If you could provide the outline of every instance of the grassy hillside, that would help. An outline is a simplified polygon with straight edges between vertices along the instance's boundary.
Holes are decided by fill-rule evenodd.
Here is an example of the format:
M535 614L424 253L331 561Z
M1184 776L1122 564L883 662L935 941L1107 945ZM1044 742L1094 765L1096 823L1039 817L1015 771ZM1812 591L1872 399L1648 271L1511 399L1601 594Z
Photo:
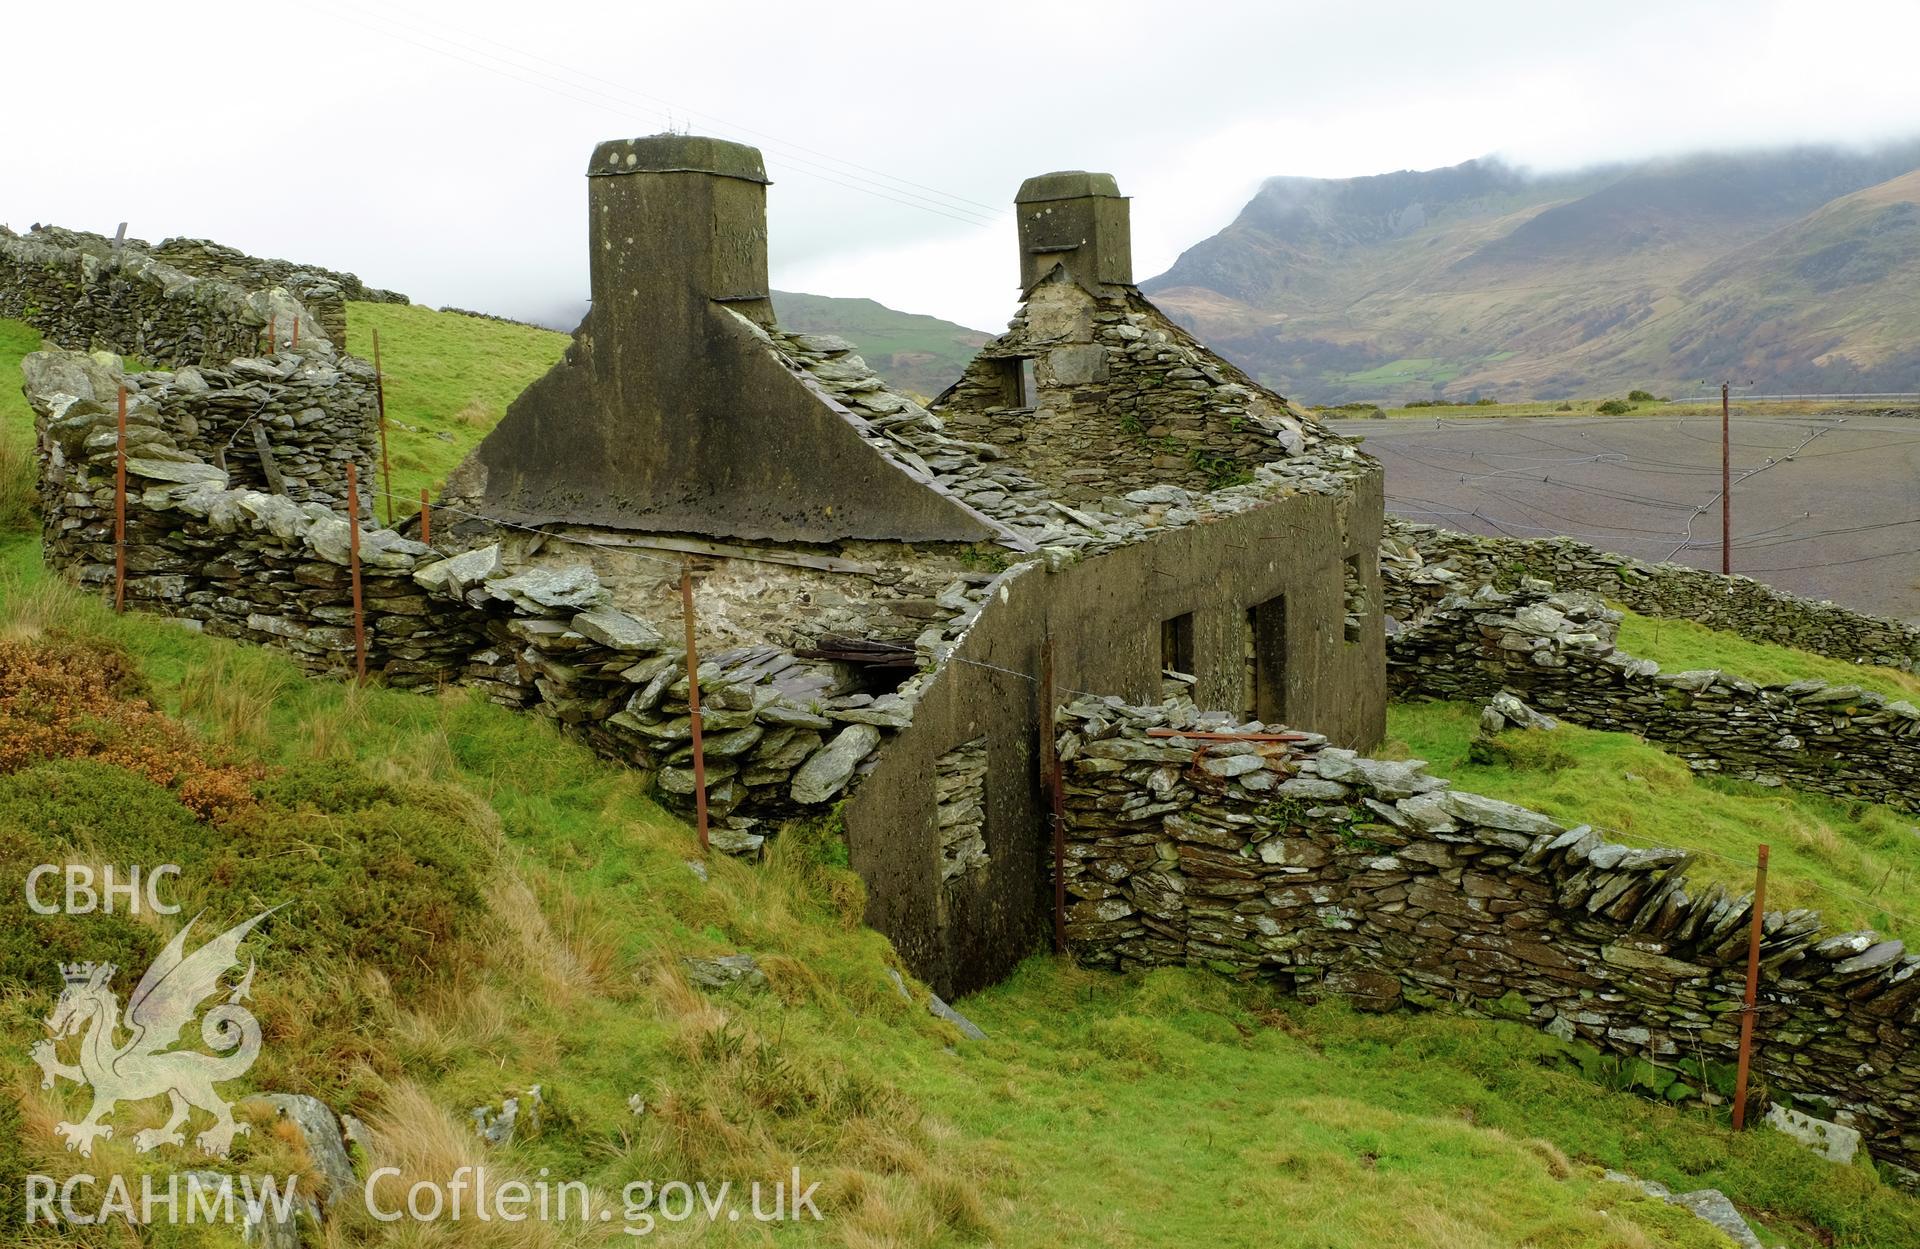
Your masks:
M1898 809L1695 775L1682 761L1633 736L1564 726L1549 733L1507 732L1491 744L1477 741L1478 705L1420 703L1397 705L1390 711L1390 734L1398 751L1425 759L1462 787L1525 805L1565 821L1594 823L1630 845L1683 847L1698 852L1692 876L1742 890L1752 886L1755 844L1768 843L1774 856L1768 896L1776 906L1817 908L1837 929L1872 928L1920 940L1920 820ZM1811 679L1858 686L1894 699L1920 699L1920 677L1887 668L1851 664L1714 630L1686 621L1653 618L1626 612L1617 639L1622 649L1674 672L1713 667L1763 684Z
M380 336L397 518L417 511L417 496L423 486L436 496L448 472L499 421L510 401L560 359L569 341L568 335L525 325L443 312L415 305L352 303L348 309L348 350L371 360L375 330Z
M773 301L778 321L785 329L839 335L857 344L864 359L891 384L926 399L937 395L955 380L991 335L928 315L899 312L871 300L774 291Z
M35 505L37 472L33 454L33 414L21 391L19 360L31 352L40 349L41 339L37 331L20 322L0 318L0 530L24 528L29 522L29 508Z
M1037 957L1010 981L963 1004L990 1038L969 1043L893 991L886 942L857 925L861 892L830 829L785 836L763 867L715 859L699 879L692 833L648 802L633 777L557 737L549 725L454 690L437 698L305 681L279 656L205 638L152 618L115 618L39 574L34 543L22 537L0 547L0 718L17 748L0 754L0 848L10 860L142 861L162 852L185 865L183 902L218 922L289 901L258 942L257 1001L271 1040L253 1075L258 1087L315 1093L369 1121L375 1159L422 1179L483 1160L500 1175L578 1175L617 1207L619 1185L637 1177L820 1178L824 1222L783 1229L783 1244L1377 1246L1712 1246L1703 1226L1596 1181L1597 1165L1734 1193L1787 1244L1920 1245L1916 1208L1857 1169L1820 1164L1770 1132L1732 1137L1709 1118L1607 1090L1566 1062L1554 1041L1519 1025L1427 1015L1360 1016L1187 970L1112 977ZM83 1161L58 1148L47 1128L78 1110L72 1086L44 1093L23 1060L59 960L114 953L126 967L144 967L165 933L134 919L14 917L1 938L0 1074L20 1105L22 1132L0 1148L0 1164L71 1174ZM549 1110L539 1131L487 1152L472 1137L466 1110L539 1083ZM766 990L701 991L688 982L681 955L752 952L770 980ZM585 1233L466 1226L461 1245L599 1244ZM299 1166L288 1140L260 1131L239 1146L248 1166ZM86 1166L134 1173L167 1165L115 1138ZM343 1243L414 1244L362 1219L345 1226ZM140 742L100 728L104 699ZM723 1225L717 1243L760 1243Z
M1734 375L1771 391L1896 390L1920 387L1920 308L1913 293L1920 270L1920 229L1914 178L1920 144L1861 154L1819 148L1658 161L1534 179L1491 161L1351 180L1271 179L1225 230L1191 248L1145 288L1219 348L1280 389L1312 403L1492 395L1508 400L1594 394L1638 388L1689 394L1703 381Z
M1044 1245L1475 1249L1725 1249L1699 1222L1596 1179L1609 1166L1684 1189L1722 1187L1780 1244L1850 1249L1920 1247L1920 1207L1859 1167L1831 1167L1768 1131L1732 1136L1718 1115L1631 1096L1624 1064L1585 1069L1561 1043L1519 1024L1434 1014L1368 1016L1187 970L1109 976L1036 954L1012 979L961 1004L989 1037L972 1043L894 990L891 947L859 924L863 891L830 824L786 833L763 865L699 858L695 835L649 799L638 776L464 690L415 695L304 679L281 655L208 638L156 617L116 616L44 573L31 532L0 532L0 854L11 877L37 861L180 862L185 909L220 924L286 902L251 946L268 1045L249 1078L256 1089L313 1093L369 1123L372 1161L415 1181L483 1161L495 1176L582 1178L621 1229L620 1186L637 1179L819 1179L823 1221L778 1229L779 1243L859 1246ZM1619 828L1630 839L1705 844L1738 861L1763 837L1776 845L1780 897L1835 906L1837 921L1914 932L1886 910L1917 913L1913 823L1891 813L1702 782L1652 747L1603 734L1508 735L1505 762L1470 759L1470 708L1397 708L1396 737L1468 786ZM51 1126L83 1110L75 1085L44 1091L25 1057L58 986L58 962L113 957L129 985L172 930L152 918L28 916L16 890L0 910L0 1196L26 1171L142 1174L178 1165L116 1136L88 1161L61 1149ZM381 326L395 419L455 435L413 446L415 481L445 470L492 418L459 419L476 404L493 410L560 350L561 338L425 310L354 305L359 333ZM464 1223L450 1240L348 1214L329 1245L548 1247L628 1241L607 1229ZM537 1084L547 1104L541 1126L494 1150L478 1144L468 1111ZM682 958L750 952L768 978L765 988L699 989ZM250 1171L305 1167L299 1149L261 1120L235 1154ZM20 1241L12 1197L0 1201L0 1241L100 1246L136 1243L112 1229ZM1665 625L1654 645L1663 661L1714 642ZM0 323L0 370L10 373L31 337ZM0 408L0 435L23 446L29 418L18 404ZM706 1242L764 1244L759 1228L721 1223ZM165 1233L146 1243L197 1247L217 1240ZM1809 660L1739 651L1743 665Z
M1690 621L1649 617L1625 611L1617 640L1619 647L1632 655L1657 661L1666 672L1718 668L1763 684L1815 679L1835 684L1853 684L1892 699L1920 700L1920 676L1895 669L1844 662L1777 645L1750 641L1737 635L1712 629Z

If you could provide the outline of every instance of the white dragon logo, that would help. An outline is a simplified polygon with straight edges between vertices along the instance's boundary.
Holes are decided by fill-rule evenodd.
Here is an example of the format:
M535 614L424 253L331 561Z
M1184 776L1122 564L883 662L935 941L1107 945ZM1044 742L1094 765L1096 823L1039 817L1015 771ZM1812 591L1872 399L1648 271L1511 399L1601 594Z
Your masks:
M250 1131L232 1118L231 1107L214 1089L215 1084L240 1077L250 1069L261 1048L261 1031L256 1016L239 1004L251 997L253 963L223 1003L208 1011L199 1025L203 1042L217 1053L238 1049L225 1059L193 1050L170 1050L203 1001L219 989L222 975L237 962L238 947L247 934L278 907L249 919L185 955L183 946L199 915L185 925L154 961L131 995L124 1018L111 987L114 965L86 963L61 966L65 987L45 1025L53 1038L35 1043L30 1055L43 1071L42 1088L53 1088L58 1077L93 1087L95 1102L80 1123L61 1122L56 1127L70 1149L91 1156L95 1137L113 1137L112 1125L102 1122L120 1102L143 1102L164 1093L170 1098L171 1114L164 1127L137 1132L134 1143L140 1152L186 1143L181 1129L194 1107L214 1115L214 1125L196 1137L198 1148L213 1156L226 1157L234 1136ZM60 1061L57 1042L84 1032L75 1066ZM132 1035L122 1044L114 1038L121 1029Z

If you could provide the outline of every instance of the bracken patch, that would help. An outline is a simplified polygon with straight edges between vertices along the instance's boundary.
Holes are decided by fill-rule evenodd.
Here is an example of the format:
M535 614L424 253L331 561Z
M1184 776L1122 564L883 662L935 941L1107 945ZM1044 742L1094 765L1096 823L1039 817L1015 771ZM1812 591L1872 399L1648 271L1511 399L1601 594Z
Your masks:
M51 637L0 641L0 776L35 764L64 759L95 759L133 772L163 786L201 819L222 820L251 805L259 768L210 757L207 744L156 708L131 662L118 651L98 643Z

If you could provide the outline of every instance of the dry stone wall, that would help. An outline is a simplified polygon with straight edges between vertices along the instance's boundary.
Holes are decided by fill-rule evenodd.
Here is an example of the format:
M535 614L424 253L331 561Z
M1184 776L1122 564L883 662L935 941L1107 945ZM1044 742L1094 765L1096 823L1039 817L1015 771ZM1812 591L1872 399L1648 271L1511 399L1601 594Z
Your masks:
M1378 761L1326 746L1322 738L1282 744L1148 736L1149 729L1223 728L1175 702L1151 709L1086 698L1061 711L1059 749L1066 773L1068 938L1081 961L1110 968L1197 963L1240 977L1269 977L1308 995L1341 994L1368 1008L1449 1003L1476 1011L1522 1016L1556 1035L1629 1058L1734 1060L1752 899L1687 888L1683 851L1618 846L1586 826L1569 828L1530 810L1453 789L1416 761ZM1920 958L1872 932L1825 933L1816 913L1793 911L1764 916L1762 1002L1753 1069L1769 1096L1793 1095L1864 1132L1876 1156L1910 1169L1920 1167L1920 1066L1912 1061L1920 1018Z
M1569 538L1520 539L1471 535L1389 517L1381 553L1389 616L1408 623L1450 595L1469 594L1484 584L1511 590L1522 576L1543 579L1564 590L1586 590L1647 615L1686 619L1758 641L1788 646L1838 659L1920 670L1920 629L1893 619L1865 615L1829 603L1800 598L1745 577L1731 577L1672 563L1652 564L1606 552Z
M691 718L678 619L669 630L615 608L599 579L585 566L507 570L495 542L450 555L368 523L360 537L369 670L393 687L470 684L498 702L550 716L602 753L655 774L667 802L691 805ZM354 658L347 516L323 503L233 485L235 475L194 453L203 440L171 420L180 410L143 387L129 411L128 604L190 622L208 633L278 647L316 674L347 671ZM745 646L704 655L700 670L709 806L716 818L715 845L741 853L760 847L759 822L823 809L875 764L882 740L908 723L920 675L890 694L865 693L842 664L805 661L775 646ZM110 588L114 570L115 412L106 400L118 382L107 361L52 351L28 357L29 398L36 410L46 559L87 587ZM308 363L285 352L266 363L299 369Z
M1619 615L1591 593L1551 593L1537 584L1509 594L1484 586L1475 595L1449 597L1387 643L1389 688L1395 696L1488 701L1505 690L1535 708L1591 728L1633 733L1659 743L1698 771L1920 809L1920 708L1853 686L1810 681L1763 686L1714 670L1664 674L1655 663L1623 654L1613 645Z
M22 236L0 227L0 315L30 323L51 343L78 350L105 349L165 366L217 364L257 350L271 315L269 302L222 280L192 277L131 247L114 251L107 240L60 231L44 231Z
M370 515L378 438L373 369L363 361L322 351L287 351L264 356L241 357L219 366L123 374L115 357L92 358L68 352L36 352L23 363L27 390L46 394L65 393L85 401L85 410L113 408L119 384L127 388L130 420L129 453L135 458L167 462L188 458L226 470L228 483L285 495L294 502L312 501L345 508L346 464L357 461L362 488L361 512ZM45 449L63 459L104 448L71 447L57 441ZM111 449L112 428L92 431Z
M410 300L403 294L366 286L357 275L282 260L254 257L233 248L204 239L178 238L166 240L150 251L155 258L183 272L199 277L217 279L248 290L283 286L313 312L333 342L344 347L346 340L346 301L408 304Z

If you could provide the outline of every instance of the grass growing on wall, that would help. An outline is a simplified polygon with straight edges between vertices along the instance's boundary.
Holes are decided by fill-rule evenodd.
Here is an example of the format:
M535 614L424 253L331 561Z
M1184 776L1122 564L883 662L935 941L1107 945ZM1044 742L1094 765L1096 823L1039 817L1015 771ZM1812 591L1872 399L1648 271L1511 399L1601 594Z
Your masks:
M1751 641L1733 633L1717 630L1690 621L1645 616L1629 611L1624 614L1617 641L1619 648L1636 657L1655 660L1668 673L1697 669L1716 668L1761 684L1787 683L1807 679L1856 685L1891 699L1920 699L1920 676L1874 665L1855 664L1773 644Z
M1718 880L1741 892L1752 887L1756 844L1772 846L1769 909L1816 908L1837 932L1860 926L1920 940L1920 819L1892 808L1696 775L1681 760L1629 734L1598 732L1566 724L1551 732L1511 731L1498 736L1492 761L1474 745L1480 707L1463 703L1397 703L1388 711L1392 753L1423 758L1458 787L1533 808L1568 824L1590 823L1628 845L1688 848L1703 852L1687 873L1700 884Z
M1009 981L962 1004L991 1035L970 1044L892 990L887 942L860 926L861 891L824 828L780 840L763 867L717 858L699 881L692 832L648 801L632 773L598 760L539 717L506 712L466 692L408 694L305 679L279 654L207 638L155 617L115 616L41 572L32 538L0 538L0 639L11 648L77 645L123 657L162 713L179 719L224 766L259 770L258 802L226 822L198 820L167 786L95 758L16 763L0 779L0 850L38 855L81 844L96 861L118 861L171 844L197 868L182 883L188 905L233 911L293 896L263 941L258 1005L271 1024L255 1087L313 1092L390 1129L409 1179L483 1160L494 1174L580 1176L611 1199L629 1179L817 1177L827 1221L783 1230L787 1244L1085 1246L1531 1246L1707 1249L1717 1243L1697 1221L1598 1181L1595 1168L1612 1165L1681 1188L1724 1187L1792 1246L1920 1245L1920 1208L1858 1168L1833 1168L1769 1132L1734 1138L1710 1118L1601 1089L1558 1060L1553 1040L1519 1025L1419 1014L1369 1018L1186 969L1116 977L1037 957ZM0 952L19 990L0 1001L0 1080L22 1104L21 1127L0 1141L0 1167L141 1171L175 1164L134 1154L124 1131L89 1161L64 1153L46 1128L77 1110L74 1086L43 1094L24 1060L61 958L83 957L105 933L137 963L164 934L141 924L71 919L74 947L53 943L10 895ZM538 1082L550 1104L543 1129L483 1154L465 1111ZM752 951L772 982L766 992L694 990L679 955ZM591 1236L465 1224L459 1244L527 1246L603 1243ZM285 1142L258 1128L238 1159L252 1169L295 1162ZM400 1244L402 1231L361 1225L343 1243ZM432 953L408 962L423 929L437 933ZM712 1244L762 1243L724 1225ZM377 872L355 858L371 849L387 857Z
M348 307L348 348L355 355L372 360L374 331L380 334L397 518L417 511L418 492L423 486L436 496L447 475L500 419L511 400L558 361L569 341L568 335L534 327L438 311L420 306L352 302Z

